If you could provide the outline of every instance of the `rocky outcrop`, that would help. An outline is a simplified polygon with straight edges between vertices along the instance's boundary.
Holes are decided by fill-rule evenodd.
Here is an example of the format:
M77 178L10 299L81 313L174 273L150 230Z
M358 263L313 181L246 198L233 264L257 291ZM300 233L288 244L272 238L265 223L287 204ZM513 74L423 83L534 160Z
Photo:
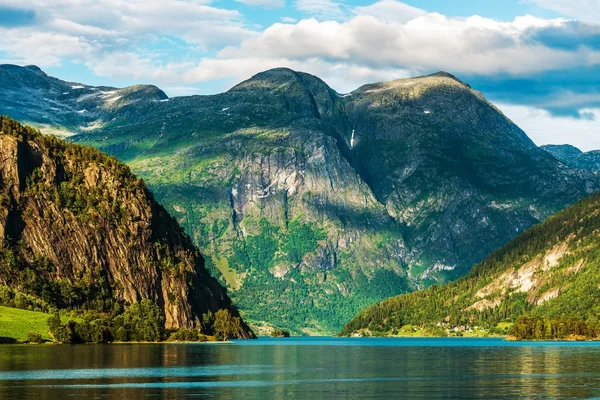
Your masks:
M152 300L163 310L167 328L198 328L205 331L201 315L228 307L237 315L225 290L205 269L203 258L177 223L154 199L142 180L135 177L122 163L91 148L66 143L52 137L46 137L3 116L0 122L0 245L4 250L0 262L0 283L42 298L61 307L101 309L115 300L127 304L146 299ZM244 325L242 336L252 335L251 331Z

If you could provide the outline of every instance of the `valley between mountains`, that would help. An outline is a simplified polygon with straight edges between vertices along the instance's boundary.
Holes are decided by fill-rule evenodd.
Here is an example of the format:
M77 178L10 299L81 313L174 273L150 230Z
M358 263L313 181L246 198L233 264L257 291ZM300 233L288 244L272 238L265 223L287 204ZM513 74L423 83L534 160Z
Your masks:
M94 87L51 78L38 68L1 65L0 70L0 113L74 142L92 146L126 163L188 234L204 255L206 269L222 283L245 319L258 329L285 328L297 334L319 334L337 332L363 308L392 296L449 282L468 274L471 268L526 230L596 191L600 185L594 154L581 155L569 148L539 148L510 120L468 84L447 73L365 85L348 94L339 94L317 77L283 68L265 71L219 95L170 98L157 87L140 85L126 88ZM350 333L372 328L381 333L403 326L362 314L343 330ZM556 287L536 280L536 293L527 295L536 301ZM476 301L489 301L480 307L468 303L480 312L494 310L491 290ZM478 266L469 277L486 268Z

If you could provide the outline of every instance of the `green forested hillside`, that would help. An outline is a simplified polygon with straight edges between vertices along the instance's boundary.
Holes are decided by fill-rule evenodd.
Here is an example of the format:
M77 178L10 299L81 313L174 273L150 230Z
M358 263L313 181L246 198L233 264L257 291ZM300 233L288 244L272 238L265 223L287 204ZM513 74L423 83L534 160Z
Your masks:
M511 334L524 339L546 338L553 339L574 336L596 337L598 333L598 318L600 314L600 194L594 194L521 234L505 247L493 253L466 276L452 283L442 286L435 285L429 289L395 297L369 307L358 314L342 331L343 335L360 334L393 335L399 333L408 326L415 327L433 335L475 330L501 334ZM511 330L506 322L515 324Z

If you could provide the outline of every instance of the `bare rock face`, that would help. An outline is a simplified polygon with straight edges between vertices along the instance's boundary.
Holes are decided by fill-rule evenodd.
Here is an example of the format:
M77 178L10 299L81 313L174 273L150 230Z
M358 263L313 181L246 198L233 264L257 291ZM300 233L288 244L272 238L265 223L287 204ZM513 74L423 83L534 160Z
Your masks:
M205 269L203 258L177 223L154 199L142 180L135 177L122 163L91 148L66 143L52 137L46 137L3 116L0 122L0 247L4 249L0 263L0 283L40 297L61 307L75 307L101 309L108 299L129 303L150 299L164 311L167 328L205 328L202 324L202 314L228 307L237 315L225 290ZM241 336L248 337L253 334L244 324Z

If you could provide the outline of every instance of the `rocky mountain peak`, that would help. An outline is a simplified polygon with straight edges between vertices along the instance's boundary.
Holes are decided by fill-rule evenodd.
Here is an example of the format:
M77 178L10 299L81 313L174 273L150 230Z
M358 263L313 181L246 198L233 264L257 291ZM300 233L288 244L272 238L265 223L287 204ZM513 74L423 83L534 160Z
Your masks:
M549 152L554 155L569 156L578 156L584 153L580 149L574 146L568 144L564 144L558 145L550 144L552 145L547 145L539 146L544 150Z
M49 82L47 75L36 66L28 66L24 67L10 64L0 64L0 85L3 89L8 88L23 87L49 89L51 86L51 82Z
M353 95L361 95L380 96L387 97L392 96L406 98L417 99L432 93L439 93L447 97L453 93L470 93L483 100L483 96L480 93L473 90L470 85L466 84L450 73L444 72L439 72L434 74L410 78L404 78L385 82L381 82L365 85L352 92Z
M319 83L325 88L330 89L323 81L316 77L306 73L298 72L288 68L275 68L258 73L247 80L233 87L230 91L251 90L280 90L286 87L295 86L295 85L304 86L310 81Z
M571 145L565 144L561 145L544 145L539 147L552 155L557 159L569 167L596 172L600 172L600 151L596 150L585 152L583 152L579 149Z
M116 91L115 96L119 96L119 99L124 102L128 102L141 101L148 102L165 100L169 98L164 91L153 85L133 85Z
M340 96L323 81L319 78L309 74L292 70L288 68L275 68L258 74L232 88L228 93L235 93L239 94L246 93L252 96L269 96L278 102L283 97L286 108L300 115L314 116L318 118L327 116L331 117L336 103Z
M425 77L433 77L446 78L454 80L459 83L468 86L470 86L464 82L451 73L444 71L440 71L438 72L424 76Z
M35 65L28 65L23 68L25 68L35 72L41 74L45 76L47 76L47 74L39 67Z

